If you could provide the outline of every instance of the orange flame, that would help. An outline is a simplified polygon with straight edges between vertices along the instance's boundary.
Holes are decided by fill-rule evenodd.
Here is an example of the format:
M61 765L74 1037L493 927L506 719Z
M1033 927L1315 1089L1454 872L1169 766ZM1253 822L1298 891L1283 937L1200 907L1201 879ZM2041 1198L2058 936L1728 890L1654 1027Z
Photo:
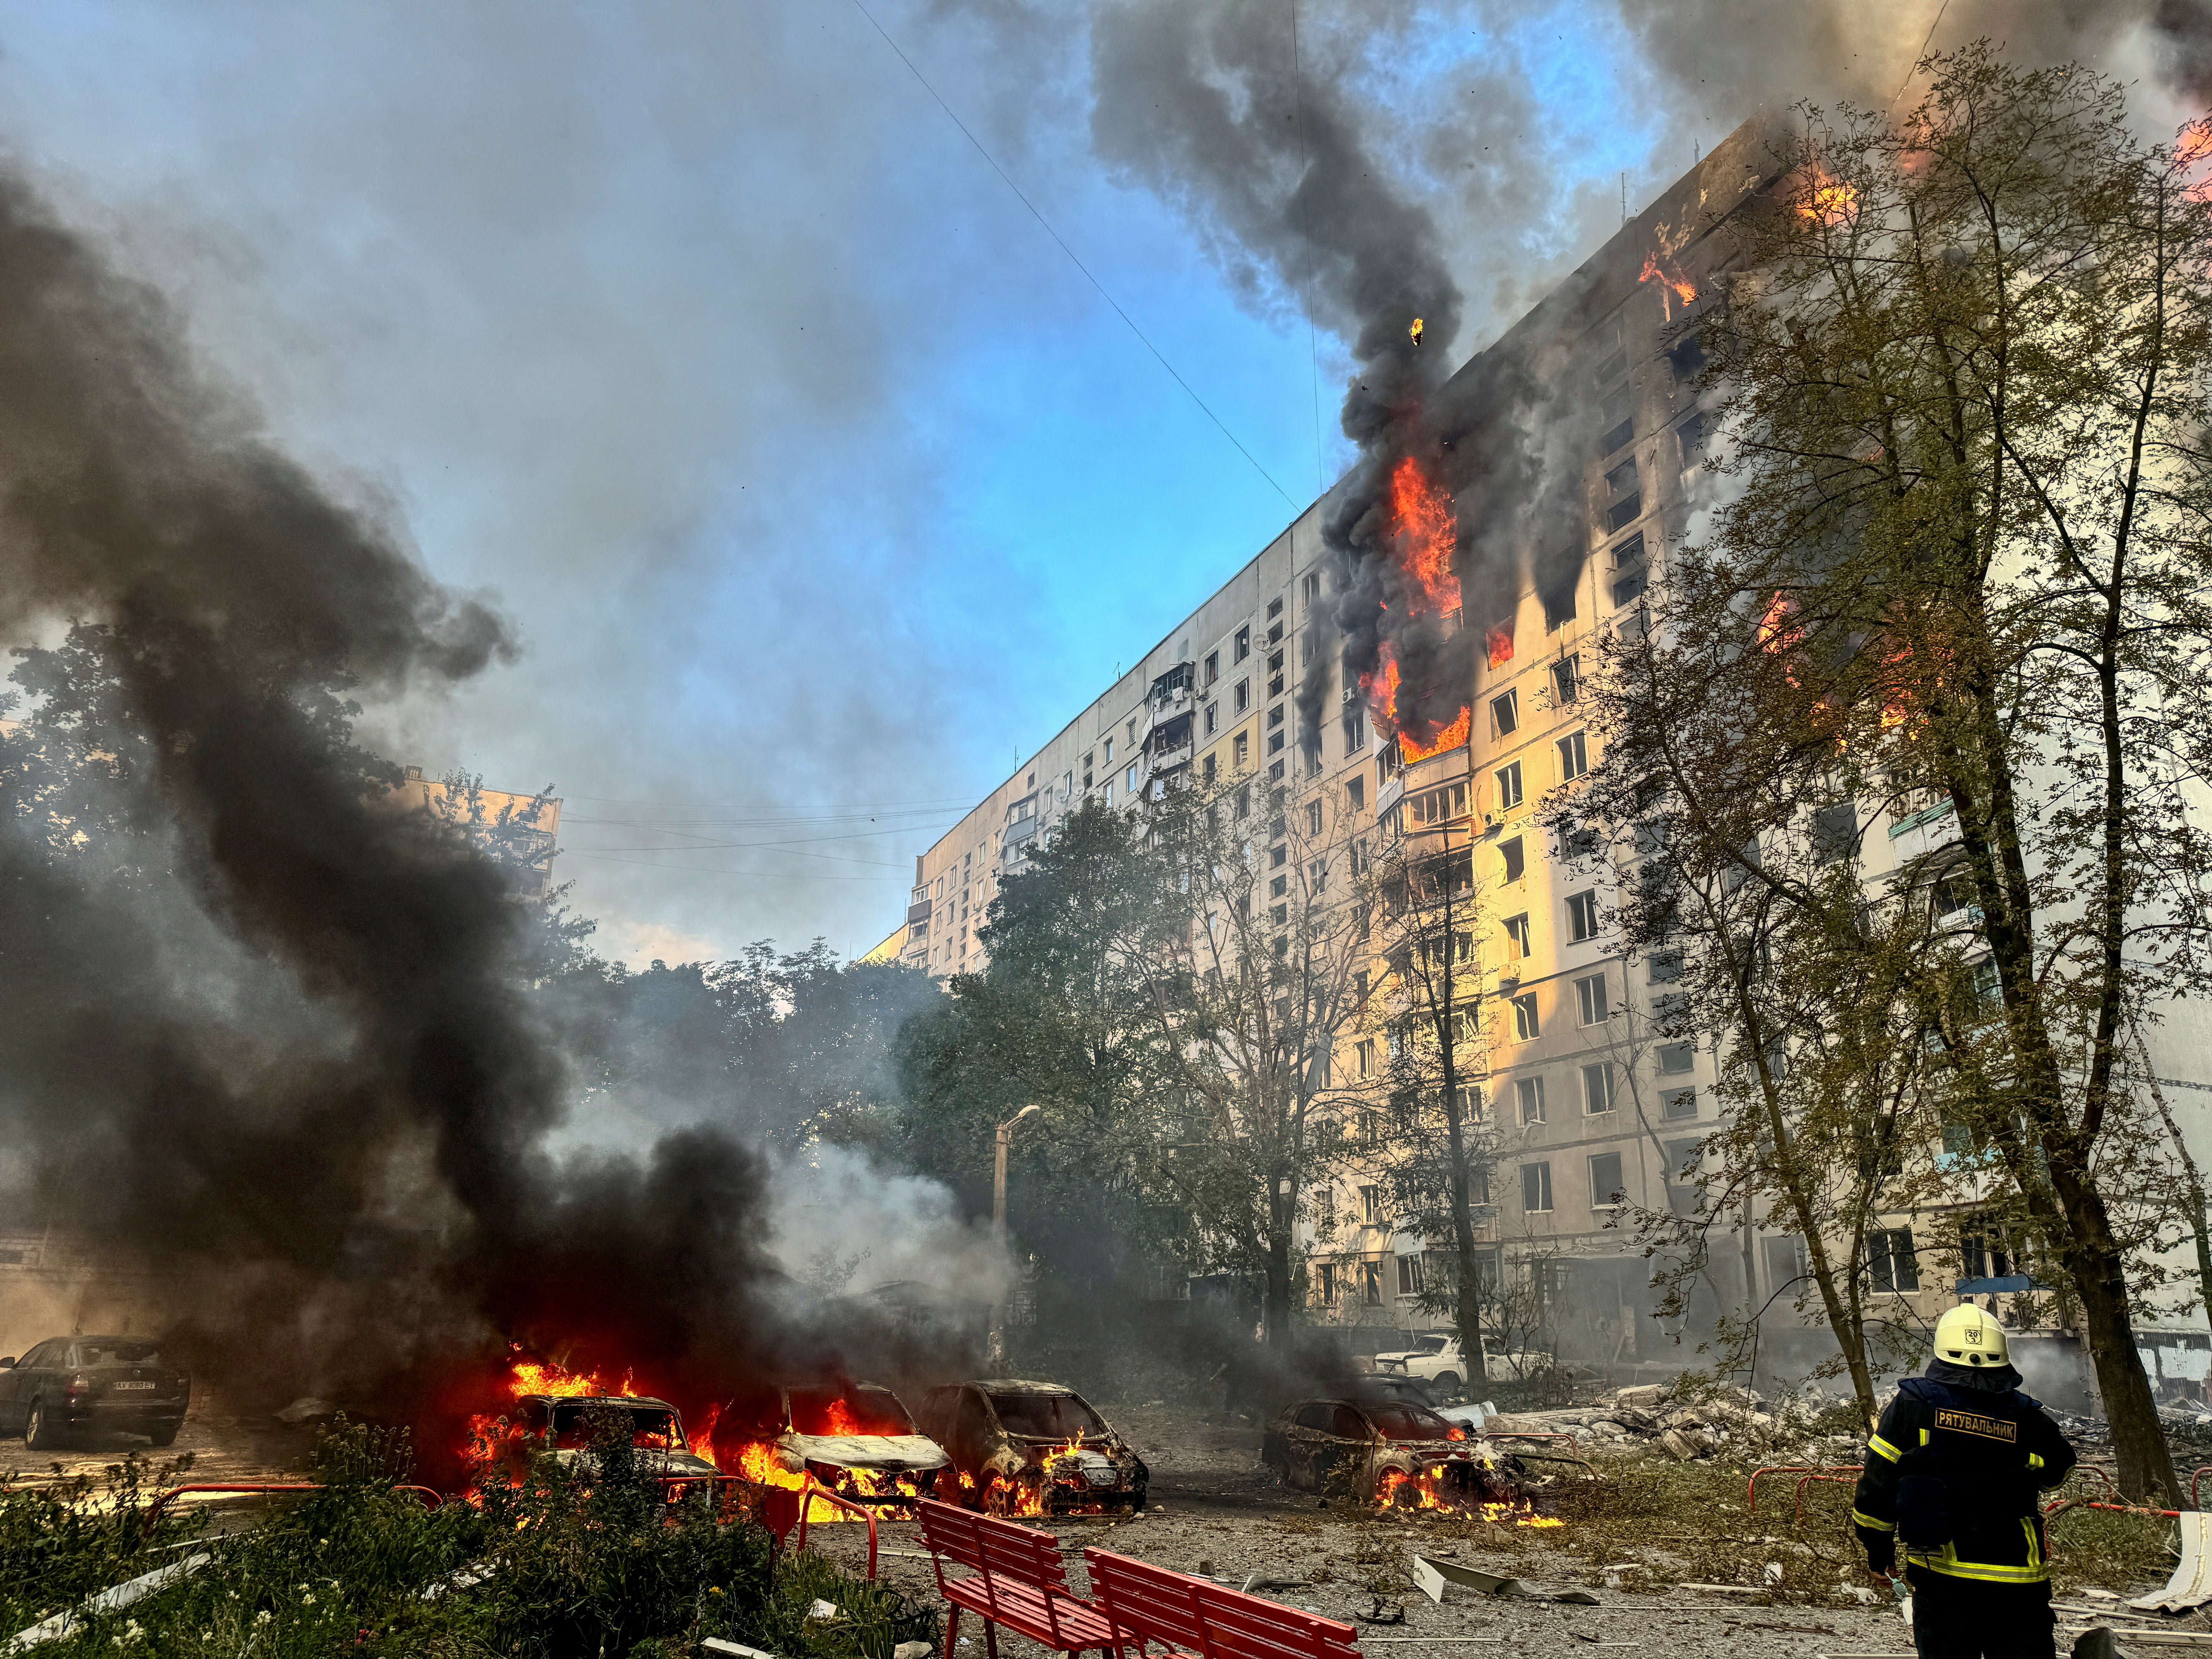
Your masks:
M1534 1528L1562 1528L1563 1521L1538 1515L1528 1503L1455 1503L1446 1489L1447 1466L1438 1465L1411 1476L1399 1470L1386 1471L1376 1490L1376 1503L1382 1508L1414 1509L1463 1513L1492 1522Z
M1468 740L1471 729L1471 709L1462 708L1456 720L1437 732L1431 744L1425 749L1418 745L1401 732L1400 738L1401 754L1406 763L1410 764L1464 745Z
M1856 217L1859 208L1859 192L1856 187L1837 180L1816 164L1802 198L1796 205L1799 216L1832 228L1845 224Z
M1418 459L1406 455L1395 465L1389 480L1389 506L1399 569L1409 579L1402 599L1408 616L1451 617L1462 609L1462 588L1452 568L1456 549L1456 515L1449 492L1427 476ZM1380 647L1380 668L1359 677L1360 688L1380 725L1400 739L1401 757L1409 763L1464 744L1471 729L1471 711L1462 704L1457 720L1431 732L1426 746L1409 736L1407 720L1398 706L1402 672L1393 644L1386 640Z
M1671 322L1673 304L1678 300L1686 307L1694 303L1698 296L1697 288L1670 260L1656 252L1647 254L1638 283L1660 283L1663 310L1667 320Z

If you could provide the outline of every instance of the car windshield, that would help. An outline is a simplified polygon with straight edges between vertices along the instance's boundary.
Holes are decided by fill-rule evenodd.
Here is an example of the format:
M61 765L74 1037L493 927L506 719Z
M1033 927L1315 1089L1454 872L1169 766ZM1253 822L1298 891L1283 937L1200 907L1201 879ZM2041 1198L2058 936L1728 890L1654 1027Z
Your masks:
M78 1364L87 1367L115 1364L149 1365L160 1363L156 1344L141 1340L88 1340L77 1343Z
M857 1388L847 1390L827 1389L793 1389L789 1391L790 1419L793 1432L810 1436L906 1436L918 1432L899 1400L888 1390L876 1388Z
M1446 1344L1446 1338L1440 1335L1417 1338L1412 1352L1423 1354L1434 1354L1442 1352Z
M620 1406L601 1400L585 1398L558 1402L553 1413L553 1439L557 1449L587 1450L592 1443L596 1419L611 1413L626 1416L630 1419L633 1446L656 1450L682 1449L674 1414L666 1408L640 1406Z
M1013 1436L1064 1443L1082 1436L1103 1438L1109 1431L1101 1419L1080 1399L1072 1395L1007 1394L990 1395L990 1401L1004 1428Z
M1465 1437L1463 1431L1436 1413L1409 1402L1376 1402L1366 1405L1364 1408L1383 1437L1395 1440L1434 1440Z

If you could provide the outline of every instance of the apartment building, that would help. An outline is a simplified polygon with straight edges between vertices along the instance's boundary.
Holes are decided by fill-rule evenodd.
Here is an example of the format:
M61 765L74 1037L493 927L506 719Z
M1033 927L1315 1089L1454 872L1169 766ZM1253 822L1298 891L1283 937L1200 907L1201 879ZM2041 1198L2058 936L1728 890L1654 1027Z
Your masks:
M1701 467L1710 422L1694 385L1703 360L1679 327L1731 253L1726 217L1775 182L1776 116L1760 116L1740 129L1620 230L1489 349L1512 350L1534 340L1569 343L1553 398L1559 428L1582 455L1584 539L1572 584L1525 577L1518 593L1467 594L1489 634L1467 689L1468 740L1407 765L1342 683L1322 529L1334 493L1314 503L918 860L901 960L940 978L984 965L975 933L999 885L1082 802L1126 807L1188 767L1200 778L1265 778L1304 799L1324 789L1370 821L1379 842L1406 836L1473 855L1470 981L1482 991L1476 1094L1498 1151L1479 1231L1499 1272L1534 1288L1563 1357L1612 1366L1686 1363L1676 1331L1651 1317L1650 1264L1626 1219L1632 1209L1685 1211L1702 1139L1717 1125L1712 1045L1650 1035L1667 963L1626 961L1605 922L1610 896L1601 865L1560 847L1540 823L1544 801L1598 760L1601 737L1586 726L1580 681L1604 630L1643 626L1640 600L1688 529L1710 482ZM1382 1170L1354 1167L1312 1191L1309 1285L1316 1318L1407 1328L1437 1324L1416 1303L1433 1277L1429 1241L1396 1230ZM1900 1216L1875 1239L1869 1282L1929 1322L1971 1282L2007 1276L2001 1239L1939 1270L1927 1224ZM1759 1295L1786 1311L1802 1267L1800 1243L1754 1214L1711 1265L1693 1326ZM1875 881L1943 835L1943 808L1932 805L1866 837L1868 875ZM1297 691L1312 664L1326 674L1317 764L1300 745ZM1445 394L1479 384L1480 356L1462 368Z

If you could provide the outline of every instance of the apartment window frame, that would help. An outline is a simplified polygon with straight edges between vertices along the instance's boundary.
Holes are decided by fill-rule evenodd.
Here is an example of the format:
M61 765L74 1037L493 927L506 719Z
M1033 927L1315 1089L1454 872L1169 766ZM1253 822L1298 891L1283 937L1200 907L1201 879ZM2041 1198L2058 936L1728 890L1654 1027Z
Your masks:
M1512 735L1518 730L1517 688L1510 688L1504 692L1491 698L1489 703L1493 737L1501 738Z
M1499 844L1497 850L1503 865L1503 881L1509 884L1522 880L1526 873L1526 849L1523 839L1518 836Z
M1516 760L1495 771L1498 809L1501 812L1510 811L1521 805L1524 799L1522 762Z
M1533 953L1533 937L1530 915L1525 912L1503 920L1501 927L1513 950L1515 961L1527 961Z
M1589 1154L1587 1159L1591 1207L1593 1211L1616 1211L1626 1205L1626 1185L1622 1155L1617 1151Z
M1251 655L1251 629L1249 624L1237 630L1233 637L1232 647L1232 661L1241 663Z
M1570 707L1578 701L1581 681L1578 653L1567 654L1554 661L1550 670L1555 702L1561 707Z
M1523 1127L1546 1122L1544 1079L1540 1073L1516 1079L1514 1084L1519 1121Z
M1686 1121L1694 1120L1698 1115L1698 1090L1693 1086L1662 1091L1660 1096L1661 1115L1663 1121Z
M1617 1109L1618 1078L1616 1066L1610 1060L1583 1062L1578 1068L1583 1102L1583 1115L1594 1117L1609 1115Z
M1512 996L1510 1001L1516 1043L1538 1040L1541 1035L1541 1023L1536 993L1532 990Z
M1612 1012L1606 974L1601 971L1596 974L1578 978L1573 981L1577 998L1579 1024L1584 1028L1603 1024L1610 1019Z
M1553 1209L1553 1194L1550 1163L1547 1160L1521 1164L1523 1212L1528 1214L1551 1213Z
M1869 1231L1867 1238L1867 1267L1869 1287L1879 1294L1912 1295L1922 1288L1917 1252L1911 1227L1883 1228Z
M1659 1074L1665 1076L1687 1076L1695 1073L1695 1044L1686 1042L1660 1044L1656 1051Z
M1565 902L1568 918L1570 942L1577 944L1589 942L1597 938L1600 931L1601 916L1597 894L1595 888L1568 896Z
M1560 763L1562 782L1571 781L1587 775L1589 769L1587 745L1587 731L1584 727L1556 739L1555 746Z

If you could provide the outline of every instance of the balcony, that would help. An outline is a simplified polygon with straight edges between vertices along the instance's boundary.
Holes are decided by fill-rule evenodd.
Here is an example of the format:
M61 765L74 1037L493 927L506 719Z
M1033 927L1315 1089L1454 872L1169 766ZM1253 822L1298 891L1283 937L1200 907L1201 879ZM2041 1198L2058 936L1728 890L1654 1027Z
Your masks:
M926 897L911 904L907 914L907 923L910 927L919 924L926 924L931 918L933 908L931 900Z

